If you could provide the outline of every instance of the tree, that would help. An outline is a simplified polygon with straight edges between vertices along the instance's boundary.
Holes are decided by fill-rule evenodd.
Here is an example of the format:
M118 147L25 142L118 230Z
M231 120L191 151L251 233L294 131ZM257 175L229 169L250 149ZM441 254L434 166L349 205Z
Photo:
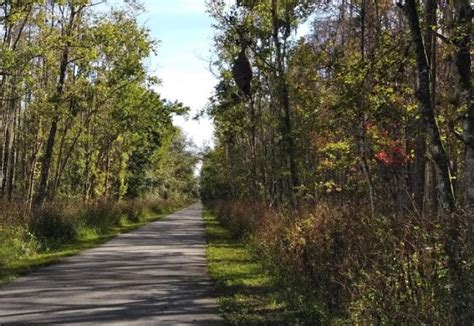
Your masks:
M171 116L183 114L188 110L182 104L166 102L153 89L158 80L147 71L144 60L156 52L156 41L150 38L149 32L137 22L141 7L134 2L125 4L125 7L103 12L95 10L97 3L89 1L30 1L26 3L15 1L1 3L0 28L2 39L0 57L2 63L0 71L0 197L5 200L24 202L38 210L47 201L81 199L85 201L98 200L119 200L132 192L135 181L153 169L154 161L150 158L163 146L162 141L175 134ZM150 185L139 181L136 194L151 192Z
M436 120L432 92L434 92L431 86L430 70L426 55L426 49L423 41L418 14L416 1L412 0L407 0L406 9L411 34L415 49L418 74L418 90L417 95L420 102L420 107L421 115L423 120L424 130L428 136L432 158L436 166L437 176L439 183L439 189L443 202L448 210L454 210L456 204L451 180L452 180L447 154L441 140L441 135Z

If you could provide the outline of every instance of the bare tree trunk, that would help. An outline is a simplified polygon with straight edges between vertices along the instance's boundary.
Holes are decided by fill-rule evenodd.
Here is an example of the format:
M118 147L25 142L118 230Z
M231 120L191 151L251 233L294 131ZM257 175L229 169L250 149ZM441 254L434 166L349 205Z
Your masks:
M52 197L50 198L54 198L55 195L57 190L61 184L61 182L62 176L66 168L68 162L77 143L82 133L82 127L77 133L76 135L63 156L63 160L58 160L58 166L54 181L54 189L52 193Z
M437 177L436 168L434 162L427 159L425 169L424 199L423 212L429 215L436 215L438 212L438 208L439 204L437 188Z
M435 116L435 103L432 102L432 97L430 77L430 70L426 55L426 49L422 37L418 12L416 7L417 5L415 0L407 0L406 5L406 12L415 49L418 74L418 85L417 96L420 103L420 109L423 121L423 125L426 132L432 158L435 163L439 190L444 208L452 212L455 208L455 199L452 184L448 158L442 142Z
M11 79L11 90L10 94L12 98L10 99L7 111L7 122L6 129L7 127L5 146L4 152L3 173L4 178L1 186L1 190L2 196L10 197L12 185L13 179L14 181L13 175L15 171L15 163L16 151L15 147L16 127L16 106L17 100L15 99L16 91L16 78Z
M37 151L35 150L32 157L30 165L29 173L29 177L28 189L27 193L28 193L27 197L27 201L30 208L33 201L33 197L35 185L35 173L37 162L38 154L37 156Z
M11 141L10 156L8 164L9 167L7 172L6 189L6 194L9 201L13 200L13 195L15 184L15 179L17 163L18 154L17 143L17 125L19 112L16 104L16 99L12 103L12 113L13 111L12 120L12 132Z
M416 171L417 175L415 180L415 203L417 207L423 213L425 208L429 213L436 214L437 210L437 198L436 189L437 185L435 171L431 161L426 160L427 151L426 142L426 134L423 125L423 119L420 119L419 124L420 124L418 132L416 160ZM437 24L437 20L436 16L437 8L436 0L424 0L426 9L424 41L428 63L430 67L430 80L431 102L434 106L436 102L436 39L433 30ZM426 201L423 206L423 199Z
M0 197L4 196L5 185L6 179L6 172L8 168L9 151L10 133L10 116L8 108L8 101L2 98L8 94L9 81L8 74L5 73L2 77L2 80L0 94L2 96L0 99L0 103L3 107L2 117L3 131L3 136L0 157L1 161L0 172ZM3 44L8 47L10 47L12 35L12 31L13 27L11 25L8 29L5 24L5 30L3 40ZM9 14L5 5L5 16L8 16Z
M425 171L427 163L426 158L426 138L423 132L422 122L420 118L416 123L418 128L417 127L416 146L415 169L414 171L415 173L413 185L414 189L414 203L417 209L421 214L423 211L423 203L425 191L425 177L426 173Z
M1 135L0 142L0 188L3 183L4 177L5 151L7 143L7 121L8 117L6 108L4 108L3 99L5 92L6 76L2 76L2 80L0 86L0 108L2 109L1 113L0 130L0 137Z
M2 174L3 176L1 185L1 196L3 197L6 195L7 185L9 177L8 173L10 169L11 157L12 153L13 141L13 117L8 117L8 121L6 127L4 146L2 166Z
M54 200L57 191L59 175L60 173L62 158L66 139L68 132L68 123L66 123L63 129L63 133L60 138L61 138L60 142L59 143L59 149L56 161L57 162L56 167L54 174L49 191L49 198L50 200Z

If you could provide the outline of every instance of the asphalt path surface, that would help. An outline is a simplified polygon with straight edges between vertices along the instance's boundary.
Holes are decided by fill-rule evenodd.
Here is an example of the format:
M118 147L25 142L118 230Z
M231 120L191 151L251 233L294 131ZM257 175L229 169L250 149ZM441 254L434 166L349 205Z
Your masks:
M99 247L86 251L79 255L68 258L58 264L43 268L31 274L0 288L0 325L32 324L51 325L81 324L102 325L221 325L223 320L217 315L218 307L212 295L212 289L206 268L205 247L205 233L202 218L202 205L196 204L127 234L122 235Z

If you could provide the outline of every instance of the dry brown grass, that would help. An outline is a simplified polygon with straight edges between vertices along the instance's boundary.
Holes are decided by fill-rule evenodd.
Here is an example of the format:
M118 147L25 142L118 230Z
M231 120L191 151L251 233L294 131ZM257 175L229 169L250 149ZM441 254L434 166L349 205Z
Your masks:
M251 234L257 243L259 251L275 269L283 285L292 290L287 293L294 305L306 305L309 310L323 306L329 320L351 321L360 324L454 324L464 322L471 319L472 289L472 231L468 213L460 213L447 217L422 217L414 215L381 215L372 217L367 207L355 204L321 204L304 212L292 213L287 210L269 209L263 205L246 202L221 203L215 204L215 209L221 220L235 232ZM456 226L453 232L453 218Z

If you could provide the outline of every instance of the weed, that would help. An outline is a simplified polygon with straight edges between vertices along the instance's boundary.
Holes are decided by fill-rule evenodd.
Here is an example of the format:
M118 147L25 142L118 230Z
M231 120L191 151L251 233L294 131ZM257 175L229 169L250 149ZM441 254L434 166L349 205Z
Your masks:
M321 320L325 323L387 324L454 324L460 320L471 320L469 306L473 301L472 252L470 244L471 236L467 228L459 228L455 238L448 227L453 223L444 216L423 217L412 215L390 214L372 216L366 207L355 204L321 204L305 211L296 212L280 209L262 209L262 203L237 202L217 203L213 207L220 221L236 234L253 240L256 255L285 291L287 309L301 311L301 319L309 321ZM469 214L460 214L455 217L458 225L468 224ZM456 253L454 264L449 251Z
M47 203L42 210L33 215L29 211L28 206L17 203L0 203L0 257L0 284L8 282L18 276L23 275L39 267L53 263L66 256L76 254L81 250L93 247L104 242L121 233L132 230L163 215L156 213L159 207L162 213L170 212L189 203L188 201L156 200L150 198L146 200L131 200L120 203L106 202L80 203L74 202L63 202Z
M298 310L289 309L285 300L285 290L279 286L277 279L270 275L263 261L254 254L251 243L241 237L236 237L234 233L220 224L212 214L207 211L204 215L206 226L208 243L207 248L207 254L209 273L215 284L215 288L221 308L221 312L224 318L229 324L240 325L271 325L294 324L300 319Z

